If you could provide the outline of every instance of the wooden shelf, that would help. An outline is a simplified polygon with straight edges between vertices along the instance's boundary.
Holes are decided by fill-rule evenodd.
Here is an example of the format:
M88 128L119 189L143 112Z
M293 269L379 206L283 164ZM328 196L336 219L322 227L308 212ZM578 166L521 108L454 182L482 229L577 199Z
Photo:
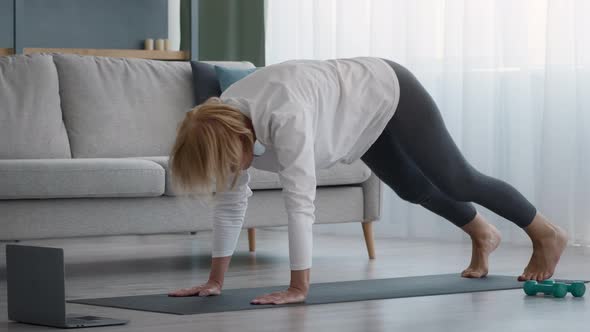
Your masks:
M0 56L5 56L14 54L14 50L11 48L0 48Z
M172 60L181 61L190 60L190 52L186 51L170 51L148 50L122 49L88 49L66 48L23 48L23 54L42 53L59 53L85 55L111 57L136 58L162 60Z

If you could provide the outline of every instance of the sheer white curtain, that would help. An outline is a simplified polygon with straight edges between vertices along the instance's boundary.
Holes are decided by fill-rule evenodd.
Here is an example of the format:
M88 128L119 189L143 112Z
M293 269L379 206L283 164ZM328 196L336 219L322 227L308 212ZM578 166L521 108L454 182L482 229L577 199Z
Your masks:
M590 0L266 0L267 64L296 58L324 59L341 57L370 56L386 57L405 65L414 72L438 103L450 132L468 160L480 171L511 183L536 205L539 210L568 231L574 243L590 244L590 19ZM460 232L448 223L420 207L403 202L389 188L386 193L383 223L377 226L378 232L396 236L462 239ZM478 205L480 210L503 232L506 240L519 242L525 239L522 231Z

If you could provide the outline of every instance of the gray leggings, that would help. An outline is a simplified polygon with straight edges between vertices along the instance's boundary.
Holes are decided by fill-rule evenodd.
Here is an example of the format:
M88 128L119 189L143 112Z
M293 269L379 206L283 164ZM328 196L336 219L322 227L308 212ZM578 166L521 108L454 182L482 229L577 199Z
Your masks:
M441 115L433 99L410 71L396 63L386 60L391 65L399 79L401 93L399 105L394 115L379 138L361 158L375 174L404 200L420 205L450 221L458 227L464 226L476 216L476 209L469 201L479 204L522 227L528 226L536 214L536 208L512 186L502 181L482 174L468 163L448 133Z

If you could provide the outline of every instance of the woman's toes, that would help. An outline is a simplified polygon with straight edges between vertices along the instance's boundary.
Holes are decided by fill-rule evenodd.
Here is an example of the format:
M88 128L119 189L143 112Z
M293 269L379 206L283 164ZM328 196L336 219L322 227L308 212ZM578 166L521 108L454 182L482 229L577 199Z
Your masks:
M185 289L180 289L182 290L177 290L169 293L168 295L171 296L182 296L182 295L185 291Z
M531 280L531 274L527 272L525 272L520 276L518 278L519 281L524 281Z

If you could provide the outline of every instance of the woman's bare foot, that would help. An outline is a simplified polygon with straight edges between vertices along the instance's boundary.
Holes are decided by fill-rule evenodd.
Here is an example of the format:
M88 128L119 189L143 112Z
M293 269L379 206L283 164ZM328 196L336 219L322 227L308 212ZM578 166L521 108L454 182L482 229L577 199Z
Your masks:
M518 281L533 280L541 281L548 279L554 274L555 268L567 244L567 235L564 230L557 226L552 224L541 214L537 214L531 224L524 229L531 239L533 244L533 253L529 262L522 275L518 277Z
M484 218L478 213L473 221L461 228L469 234L472 240L472 256L470 264L461 274L462 277L467 278L484 278L488 273L488 269L489 265L488 258L491 253L498 247L501 241L501 235L496 227L486 222Z

